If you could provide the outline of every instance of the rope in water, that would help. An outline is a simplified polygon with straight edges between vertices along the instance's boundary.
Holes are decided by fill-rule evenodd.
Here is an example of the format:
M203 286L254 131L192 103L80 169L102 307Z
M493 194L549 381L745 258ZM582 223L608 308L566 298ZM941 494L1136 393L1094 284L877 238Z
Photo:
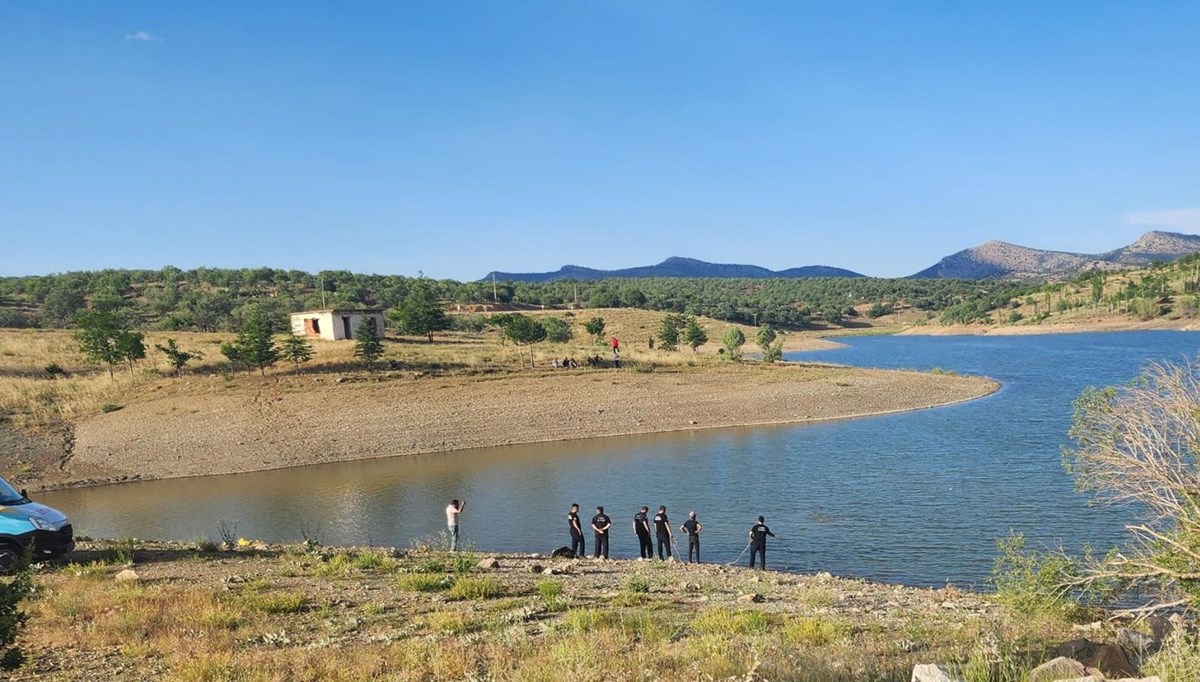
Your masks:
M738 556L736 559L724 565L728 566L740 562L745 553L750 547L752 541L748 541L746 546Z

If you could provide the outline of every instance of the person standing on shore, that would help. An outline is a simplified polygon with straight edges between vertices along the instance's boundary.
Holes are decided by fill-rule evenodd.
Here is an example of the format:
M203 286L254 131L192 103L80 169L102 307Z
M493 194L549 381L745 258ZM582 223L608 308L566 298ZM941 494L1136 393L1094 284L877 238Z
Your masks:
M446 508L446 515L448 531L450 536L451 551L458 551L459 541L459 517L461 513L465 508L465 500L461 502L455 498Z
M765 520L763 516L759 516L755 525L749 530L750 546L750 551L749 568L755 568L755 554L758 553L761 559L761 569L766 570L766 536L776 537L765 524Z
M657 549L659 560L665 560L672 557L672 530L666 512L666 506L660 506L653 520L655 525L657 540ZM666 550L664 557L664 545Z
M688 562L693 563L693 551L695 556L694 563L700 563L700 534L703 525L698 522L696 512L690 510L688 519L681 527L681 531L687 535L688 541Z
M597 513L593 518L591 524L595 534L595 544L594 557L598 559L602 557L607 560L609 553L609 530L611 527L611 520L604 512L603 505L596 508Z
M579 504L574 502L571 507L568 517L569 526L571 538L571 550L578 557L582 557L586 555L585 542L578 513L579 511Z
M648 514L648 507L643 506L634 518L633 525L634 530L639 542L639 554L641 559L653 559L653 549L650 530Z

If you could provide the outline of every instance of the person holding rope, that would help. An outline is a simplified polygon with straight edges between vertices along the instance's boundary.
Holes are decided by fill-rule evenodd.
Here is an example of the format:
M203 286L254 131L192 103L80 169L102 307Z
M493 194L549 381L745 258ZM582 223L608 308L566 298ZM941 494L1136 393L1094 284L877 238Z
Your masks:
M749 568L755 568L755 556L757 552L761 560L761 569L766 570L766 536L775 537L771 530L766 526L764 517L760 515L757 520L757 524L753 525L748 534L750 541L748 546L750 550Z
M639 543L639 555L640 559L653 559L653 552L647 506L643 506L634 518L633 525L634 531Z

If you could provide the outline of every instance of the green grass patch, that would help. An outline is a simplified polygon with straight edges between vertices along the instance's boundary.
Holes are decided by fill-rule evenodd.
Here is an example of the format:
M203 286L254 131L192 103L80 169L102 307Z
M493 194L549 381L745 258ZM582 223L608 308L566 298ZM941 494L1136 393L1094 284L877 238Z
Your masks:
M716 635L720 636L762 634L766 632L770 624L769 618L765 613L755 610L736 610L725 608L714 608L700 612L691 622L690 627L693 633L700 635Z
M249 608L267 614L285 614L298 613L308 608L308 599L304 594L297 592L276 592L274 593L252 593L243 595L242 599L244 604Z
M465 600L494 599L505 595L505 586L496 579L489 577L473 577L461 576L454 581L450 589L449 595L452 599Z

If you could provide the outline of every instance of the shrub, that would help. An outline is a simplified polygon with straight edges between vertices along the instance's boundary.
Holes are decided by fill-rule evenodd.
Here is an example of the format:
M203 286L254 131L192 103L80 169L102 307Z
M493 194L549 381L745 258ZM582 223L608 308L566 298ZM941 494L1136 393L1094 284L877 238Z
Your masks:
M998 600L1006 606L1021 614L1052 613L1069 614L1080 607L1074 600L1069 586L1078 574L1079 567L1075 561L1061 552L1040 552L1026 549L1026 539L1022 534L1012 533L1007 537L997 540L998 554L989 580L995 588Z
M456 579L450 589L449 595L452 599L465 600L491 599L503 596L505 592L504 585L492 577L468 577L464 576Z
M100 405L100 411L103 413L109 413L117 411L123 409L123 406L118 404L109 402L106 402Z
M850 623L818 616L792 618L787 621L783 628L783 637L792 643L813 646L820 646L848 638L852 633L853 629Z
M30 555L28 550L16 574L6 582L0 582L0 669L7 670L17 669L24 661L24 652L15 643L28 617L20 608L21 602L33 592L33 577L30 565Z
M60 364L53 362L44 367L43 371L46 377L51 379L70 376L69 374Z
M645 594L649 592L651 588L650 582L646 579L640 576L633 575L628 577L622 584L622 591L633 594Z
M610 627L616 624L617 618L614 613L590 608L583 609L573 609L567 612L564 618L564 623L568 630L579 633L589 632L606 627Z

